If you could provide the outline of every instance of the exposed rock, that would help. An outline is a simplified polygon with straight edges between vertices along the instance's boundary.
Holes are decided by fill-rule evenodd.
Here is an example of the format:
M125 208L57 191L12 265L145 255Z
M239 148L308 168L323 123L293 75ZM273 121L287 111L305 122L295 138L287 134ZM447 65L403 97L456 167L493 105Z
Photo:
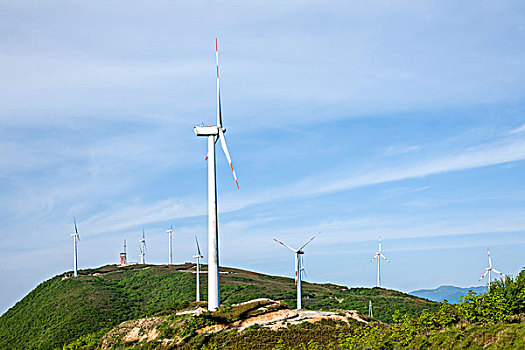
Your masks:
M197 334L215 334L230 330L242 331L252 326L266 327L275 330L295 324L306 322L312 323L324 320L330 320L350 324L350 320L355 320L364 323L368 323L365 317L357 311L334 312L305 310L293 310L287 309L285 304L268 299L258 299L234 305L229 308L221 309L213 313L212 316L225 319L234 319L234 322L215 324L196 330ZM109 349L121 342L128 344L147 342L160 342L167 347L181 342L183 338L176 336L172 339L159 339L160 335L159 326L167 322L175 322L163 317L151 317L137 320L124 322L106 334L103 340L102 349ZM179 312L175 315L187 315L191 317L197 316L208 310L202 307L196 309ZM177 323L173 323L168 327L175 327Z

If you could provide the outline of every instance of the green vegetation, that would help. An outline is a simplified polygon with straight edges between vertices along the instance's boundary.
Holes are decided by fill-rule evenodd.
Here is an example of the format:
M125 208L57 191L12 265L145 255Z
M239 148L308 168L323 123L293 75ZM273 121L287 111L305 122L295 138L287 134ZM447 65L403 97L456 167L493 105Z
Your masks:
M149 316L170 314L170 310L179 310L194 300L195 276L192 272L193 264L166 266L135 265L124 267L109 265L97 269L81 270L79 278L66 278L60 275L42 283L13 307L0 317L0 349L53 349L76 340L82 336L94 338L101 329L112 327L124 321ZM376 288L349 288L328 284L303 283L303 306L308 309L326 310L353 309L366 313L369 299L374 303L374 315L383 322L392 322L392 316L397 309L415 318L425 309L437 311L439 304L391 290ZM221 297L224 306L259 298L268 298L282 302L291 308L295 308L296 295L293 279L260 274L233 268L221 268ZM201 291L206 292L206 277L201 277ZM89 338L82 340L88 342Z
M150 342L122 342L121 338L115 336L118 330L106 334L105 339L116 339L110 346L120 349L257 349L279 350L320 349L462 349L525 349L525 269L514 279L509 277L492 284L489 294L479 295L470 292L457 306L445 302L435 311L424 310L418 317L411 317L398 311L393 315L392 325L376 321L365 324L356 321L348 323L330 320L292 325L275 330L254 326L240 332L234 330L215 334L201 333L197 331L207 326L223 324L258 314L257 310L268 306L265 301L225 308L213 313L204 313L198 316L167 316L162 320L150 319L154 322L162 323L160 339L170 338L178 341L164 344L158 340ZM97 336L93 336L83 340L86 345L83 349L96 349L101 347L101 338L95 343L89 341Z

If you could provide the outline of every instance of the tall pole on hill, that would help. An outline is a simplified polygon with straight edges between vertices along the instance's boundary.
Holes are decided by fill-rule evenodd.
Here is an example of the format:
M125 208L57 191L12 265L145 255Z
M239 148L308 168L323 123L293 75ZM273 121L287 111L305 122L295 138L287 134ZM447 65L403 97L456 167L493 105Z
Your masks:
M166 230L169 236L169 265L172 265L172 238L173 232L172 225L170 225L170 229Z
M195 126L194 131L197 136L208 137L208 153L206 158L208 162L208 310L217 310L220 306L219 283L219 262L218 239L217 206L216 172L215 157L215 143L220 140L222 148L228 161L238 189L239 186L226 143L224 134L226 130L222 125L220 90L219 77L218 44L216 38L216 58L217 80L217 126Z
M377 251L371 260L372 261L377 258L377 287L381 287L380 267L380 259L382 258L388 262L390 262L382 253L381 241L381 237L379 235L379 244L378 253Z

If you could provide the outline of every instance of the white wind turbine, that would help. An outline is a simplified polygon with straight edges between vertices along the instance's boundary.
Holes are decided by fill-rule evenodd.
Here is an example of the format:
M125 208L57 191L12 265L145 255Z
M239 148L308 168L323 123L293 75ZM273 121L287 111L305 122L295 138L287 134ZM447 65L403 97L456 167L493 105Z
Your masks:
M224 134L226 130L222 125L220 90L219 77L218 48L217 38L216 41L216 54L217 76L217 126L195 126L194 131L197 136L203 136L208 137L208 152L206 158L208 162L208 310L217 310L220 306L219 283L219 262L218 239L217 208L217 198L215 160L215 143L220 140L222 148L231 168L237 187L239 188L237 179L227 147Z
M139 254L140 260L140 264L145 264L146 246L145 233L143 227L142 237L143 238L139 240L140 248L140 256Z
M490 291L491 277L491 272L493 271L503 276L507 276L494 268L492 267L492 263L489 249L487 247L488 258L489 266L490 267L486 268L486 272L483 274L479 280L480 282L488 273L488 288Z
M302 309L302 301L301 297L302 293L302 288L301 284L302 280L302 273L304 272L304 268L302 266L302 256L305 251L301 250L322 232L319 232L311 238L299 248L297 249L292 248L284 243L274 238L274 242L275 241L294 252L295 260L295 284L297 288L297 309Z
M77 244L77 240L80 241L78 229L77 228L76 219L74 216L74 224L75 232L71 234L72 238L73 236L74 259L73 264L73 276L77 278L78 272L78 263Z
M173 231L171 223L170 225L170 229L166 230L169 236L169 265L172 265L172 243Z
M200 259L204 257L202 255L201 253L198 241L197 236L195 236L197 250L197 254L192 257L196 259L196 302L200 301Z
M382 258L388 262L391 262L382 254L381 239L379 235L379 247L378 252L376 252L374 256L371 260L372 261L377 258L377 287L381 287L380 268L380 258Z

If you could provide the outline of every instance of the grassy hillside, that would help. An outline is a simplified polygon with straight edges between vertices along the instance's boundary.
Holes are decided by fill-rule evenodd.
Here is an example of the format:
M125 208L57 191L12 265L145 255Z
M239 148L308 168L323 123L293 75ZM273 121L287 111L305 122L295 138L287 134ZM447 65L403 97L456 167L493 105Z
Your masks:
M62 274L42 283L13 307L0 317L0 349L52 349L72 341L80 336L113 326L123 321L154 314L171 309L177 309L194 299L195 277L192 264L166 266L138 265L123 267L109 265L97 269L83 270L78 278L64 278ZM376 288L349 288L328 284L317 284L303 283L303 307L307 309L356 309L366 314L371 299L374 306L374 316L385 322L391 322L393 313L397 310L412 316L418 316L423 309L437 310L438 304L395 291ZM232 268L221 268L221 301L226 305L263 297L281 301L291 308L295 308L295 289L293 280L289 278L270 276ZM201 275L201 288L203 301L207 290L206 276Z

